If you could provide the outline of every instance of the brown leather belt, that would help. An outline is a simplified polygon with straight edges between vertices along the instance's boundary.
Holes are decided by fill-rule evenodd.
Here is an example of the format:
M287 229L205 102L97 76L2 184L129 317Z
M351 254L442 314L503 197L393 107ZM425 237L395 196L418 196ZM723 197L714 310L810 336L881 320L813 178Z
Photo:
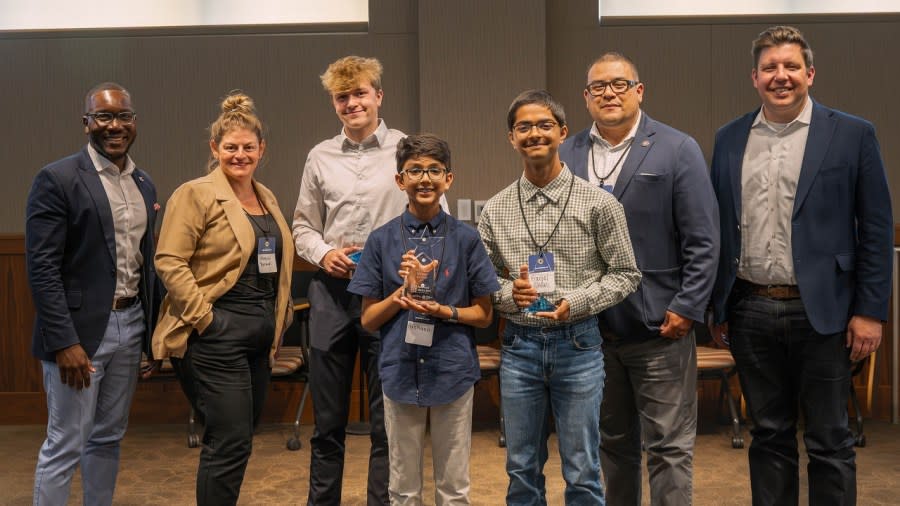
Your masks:
M131 297L125 297L114 299L112 306L112 310L120 310L128 308L134 305L138 299L135 295Z
M795 285L761 285L742 280L740 281L746 289L751 294L777 300L788 300L801 298L799 288Z

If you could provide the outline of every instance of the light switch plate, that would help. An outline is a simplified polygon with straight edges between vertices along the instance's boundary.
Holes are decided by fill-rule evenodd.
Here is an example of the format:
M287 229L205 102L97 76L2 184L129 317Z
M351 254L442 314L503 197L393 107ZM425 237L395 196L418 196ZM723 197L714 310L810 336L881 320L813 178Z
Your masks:
M486 202L485 200L476 200L474 203L474 221L477 223L479 219Z
M472 203L471 199L457 199L457 210L456 219L463 221L472 221Z

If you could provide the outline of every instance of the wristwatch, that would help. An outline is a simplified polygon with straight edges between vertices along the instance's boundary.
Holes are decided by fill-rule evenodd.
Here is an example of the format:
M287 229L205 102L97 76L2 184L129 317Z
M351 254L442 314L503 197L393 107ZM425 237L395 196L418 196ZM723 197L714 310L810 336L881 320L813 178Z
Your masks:
M448 323L459 323L458 316L458 309L453 305L449 305L448 303L448 306L451 311L451 316L445 320Z

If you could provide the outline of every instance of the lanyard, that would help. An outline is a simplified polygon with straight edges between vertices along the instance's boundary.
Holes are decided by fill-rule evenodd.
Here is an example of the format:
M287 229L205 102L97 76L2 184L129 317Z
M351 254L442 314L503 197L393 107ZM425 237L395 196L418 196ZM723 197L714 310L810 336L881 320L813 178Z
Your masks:
M547 239L543 244L538 244L530 227L526 218L522 201L521 188L521 177L517 184L518 203L523 222L531 240L540 253L543 253L544 249L556 233L567 208L571 199L573 189L575 180L575 176L571 175L570 187L566 201L558 219L553 229Z
M606 179L610 177L616 170L630 150L631 147L634 140L633 136L628 142L626 147L610 171L608 171L602 178L597 171L597 166L594 157L594 150L593 141L590 149L591 159L592 171L599 181L599 186L603 187Z
M255 217L244 209L245 214L249 217L252 224L262 232L264 233L264 236L269 237L270 235L269 222L266 216L268 214L266 208L262 205L257 193L255 187L253 189L256 200L263 212L262 219L262 223L266 226L264 227L260 226Z

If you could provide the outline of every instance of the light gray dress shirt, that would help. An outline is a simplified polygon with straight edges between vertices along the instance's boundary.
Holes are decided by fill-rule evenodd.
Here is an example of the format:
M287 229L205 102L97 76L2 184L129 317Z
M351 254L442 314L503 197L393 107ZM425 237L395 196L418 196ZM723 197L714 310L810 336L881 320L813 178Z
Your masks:
M591 152L588 157L588 173L589 181L596 186L600 186L600 177L606 176L603 184L611 187L615 186L618 177L631 150L631 144L636 135L637 130L640 123L642 112L639 110L636 120L631 129L624 139L614 147L607 140L602 137L596 124L593 124L590 133L592 140Z
M375 132L360 143L356 143L347 137L342 130L340 134L317 145L310 151L303 171L298 199L293 218L293 236L298 256L318 266L328 250L351 246L363 246L371 231L401 214L408 203L408 195L399 189L395 181L397 172L396 149L398 143L405 135L402 131L387 128L384 120L379 120L379 125ZM447 211L446 198L441 196L441 206Z
M395 182L397 142L406 135L397 130L387 128L381 119L377 130L359 144L352 141L342 132L333 138L321 142L310 151L303 171L299 195L293 219L293 235L298 255L317 266L329 250L354 245L362 246L371 231L402 213L408 201L406 193L399 190Z
M761 109L752 125L743 159L741 177L742 188L741 223L742 233L740 261L737 276L754 283L765 285L796 285L791 244L791 216L812 115L812 100L808 98L800 114L791 123L781 124L767 121Z
M550 326L570 324L593 315L619 302L636 289L642 276L636 265L622 205L610 194L575 176L564 165L561 173L552 181L542 188L536 186L523 176L488 201L481 215L478 228L490 259L498 273L501 289L493 295L494 307L501 315L522 326ZM544 251L554 253L556 290L543 295L554 304L565 298L570 304L569 320L560 322L524 315L512 300L512 281L499 276L506 269L512 279L518 277L520 266L528 264L528 256L538 252L525 226L526 220L538 244L549 240ZM559 220L558 231L552 232ZM565 207L565 214L559 219Z
M126 166L121 172L115 164L100 154L92 145L88 144L88 153L99 176L108 199L114 224L116 253L116 279L115 298L137 296L141 274L141 269L144 260L140 248L141 240L145 233L147 225L146 204L132 176L136 166L130 157L126 157Z

